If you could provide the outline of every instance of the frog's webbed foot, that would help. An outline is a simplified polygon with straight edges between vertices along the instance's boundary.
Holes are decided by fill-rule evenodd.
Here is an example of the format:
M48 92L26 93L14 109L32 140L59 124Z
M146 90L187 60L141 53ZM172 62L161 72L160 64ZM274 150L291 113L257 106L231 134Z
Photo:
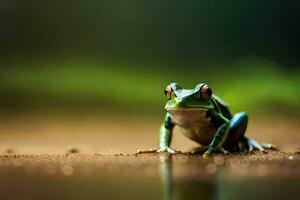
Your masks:
M181 151L177 151L173 149L170 147L166 147L162 148L152 148L148 150L140 150L140 149L135 152L137 153L134 153L134 155L145 154L163 153L165 152L167 153L174 154L178 153L182 153Z
M266 153L266 149L275 149L275 148L272 144L266 143L259 143L252 139L245 138L245 141L244 142L246 146L249 153L252 153L254 149L258 149L259 151L264 152Z
M204 152L203 157L205 159L210 157L210 156L213 152L217 152L221 153L225 155L229 155L230 153L222 147L217 149L213 149L210 145L208 149L208 150Z
M170 147L163 147L165 148L161 148L155 151L158 153L162 153L166 152L172 154L183 153L181 151L177 151Z
M230 153L222 147L218 149L216 149L212 148L209 144L208 146L205 146L197 150L190 152L193 154L202 154L205 159L209 157L210 157L210 155L214 152L219 152L224 154L227 155Z
M175 150L170 147L167 147L158 149L157 148L146 150L140 150L140 149L135 152L134 155L147 154L163 153L165 152L167 153L174 154L178 153L182 153L181 151L177 151Z

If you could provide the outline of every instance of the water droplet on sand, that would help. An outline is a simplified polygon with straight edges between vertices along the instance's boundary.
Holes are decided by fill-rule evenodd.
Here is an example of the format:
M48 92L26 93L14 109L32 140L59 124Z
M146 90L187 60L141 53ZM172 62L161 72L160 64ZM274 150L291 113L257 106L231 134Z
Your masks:
M291 154L288 158L289 160L293 160L294 158Z

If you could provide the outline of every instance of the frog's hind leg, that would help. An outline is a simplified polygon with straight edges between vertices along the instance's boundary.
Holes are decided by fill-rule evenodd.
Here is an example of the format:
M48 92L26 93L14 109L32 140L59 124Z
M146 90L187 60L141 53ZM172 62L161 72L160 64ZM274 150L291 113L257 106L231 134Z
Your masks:
M247 128L248 122L248 117L246 113L244 112L241 112L237 113L231 118L230 123L230 129L228 137L225 142L223 146L226 150L230 150L237 149L241 150L243 149L240 144L240 143L247 148L247 150L251 153L254 149L258 149L260 151L265 152L265 149L270 149L275 147L271 144L265 143L259 143L252 139L250 139L244 136Z
M230 122L231 127L230 128L230 133L233 141L234 143L238 137L238 143L240 143L244 144L244 145L250 153L255 149L257 149L262 152L265 152L265 149L272 149L275 147L271 144L267 143L259 143L256 141L252 139L248 138L244 136L247 127L248 121L248 117L246 113L245 112L241 112L234 115ZM243 149L238 146L240 145L236 145L239 147L237 148L241 150Z

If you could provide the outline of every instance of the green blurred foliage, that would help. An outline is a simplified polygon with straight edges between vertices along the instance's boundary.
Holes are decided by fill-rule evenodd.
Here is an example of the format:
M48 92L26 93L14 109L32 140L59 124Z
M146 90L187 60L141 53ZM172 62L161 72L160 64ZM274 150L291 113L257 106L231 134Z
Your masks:
M67 109L78 108L92 110L102 110L112 112L142 113L146 112L153 114L162 112L165 101L163 90L169 82L178 82L185 88L193 88L198 82L205 82L212 86L214 92L228 102L233 111L245 110L260 113L264 110L270 110L272 114L281 112L298 114L300 94L297 92L300 81L299 76L299 70L292 73L287 72L274 63L256 59L248 60L241 60L230 64L230 67L224 65L212 68L197 66L178 66L174 67L156 66L147 66L123 64L108 64L93 60L80 59L77 63L75 58L68 62L41 62L28 65L17 65L1 71L1 82L0 91L2 95L2 105L18 106L31 108L54 107Z

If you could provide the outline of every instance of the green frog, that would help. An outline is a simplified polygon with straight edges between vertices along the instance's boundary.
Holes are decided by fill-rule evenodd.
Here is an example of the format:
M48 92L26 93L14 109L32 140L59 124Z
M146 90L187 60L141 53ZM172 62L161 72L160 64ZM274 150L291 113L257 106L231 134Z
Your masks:
M272 148L272 144L263 143L259 143L254 140L244 137L248 122L248 115L244 112L240 112L232 115L224 101L213 93L211 88L207 84L203 83L197 84L194 89L183 89L178 83L172 83L167 86L164 92L168 100L165 106L167 112L163 123L160 128L159 137L159 147L156 152L167 152L172 154L178 152L170 147L172 137L172 133L175 126L179 127L180 132L188 138L203 146L203 147L191 153L201 153L205 159L213 152L220 152L226 154L232 150L246 148L250 152L257 149L263 152L267 149Z

